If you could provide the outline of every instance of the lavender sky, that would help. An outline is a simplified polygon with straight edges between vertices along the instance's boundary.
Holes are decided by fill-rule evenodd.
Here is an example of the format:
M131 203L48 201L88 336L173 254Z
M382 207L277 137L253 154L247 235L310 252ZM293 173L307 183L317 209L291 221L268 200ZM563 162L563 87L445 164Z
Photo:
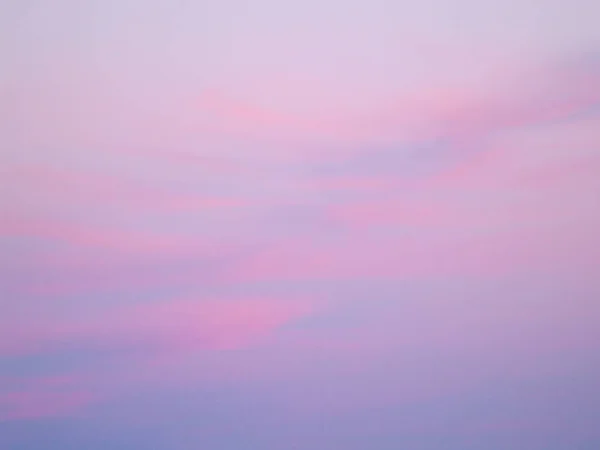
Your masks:
M600 446L600 26L600 3L594 0L423 0L416 2L369 0L244 1L238 0L3 0L0 9L0 450L597 450Z

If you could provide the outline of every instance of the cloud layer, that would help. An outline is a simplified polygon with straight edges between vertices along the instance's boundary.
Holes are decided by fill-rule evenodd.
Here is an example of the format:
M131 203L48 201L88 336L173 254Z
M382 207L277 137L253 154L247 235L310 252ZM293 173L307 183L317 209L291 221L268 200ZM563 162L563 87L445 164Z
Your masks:
M562 450L582 447L600 439L592 419L598 415L598 304L600 152L600 82L598 9L593 1L508 3L437 0L394 6L388 2L307 2L285 5L273 1L204 3L124 0L85 3L63 0L56 2L5 2L0 10L0 430L0 448L159 448L304 448L527 449Z

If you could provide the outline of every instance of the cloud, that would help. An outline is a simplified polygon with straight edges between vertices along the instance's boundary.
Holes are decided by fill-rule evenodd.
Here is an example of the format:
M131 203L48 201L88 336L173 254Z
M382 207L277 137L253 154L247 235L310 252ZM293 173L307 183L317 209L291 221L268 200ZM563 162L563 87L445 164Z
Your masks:
M589 273L598 262L598 240L594 238L593 226L588 221L581 223L552 223L547 226L535 225L502 229L446 229L443 223L438 229L394 231L390 228L384 233L379 230L342 232L338 238L311 238L275 242L236 264L230 272L231 282L304 281L327 281L331 282L355 279L376 280L396 280L435 279L455 276L480 279L495 278L524 271L535 273L577 272Z
M0 421L28 420L52 417L68 417L81 414L88 406L128 393L133 387L153 389L166 383L196 382L201 378L221 380L223 376L238 376L214 361L212 354L258 346L269 340L278 330L297 319L313 313L319 304L310 298L286 297L174 298L160 301L122 305L60 315L55 314L16 316L10 321L5 316L0 330L0 357L17 359L21 358L36 361L36 371L43 375L0 377ZM193 375L182 369L198 351L204 351L202 359L208 365L199 371L195 367ZM53 375L45 374L48 369L44 361L58 361L63 371ZM66 359L69 361L67 372L60 362Z
M244 347L273 332L290 321L312 312L313 302L306 300L251 298L234 299L221 298L193 300L176 299L159 302L109 308L79 317L35 318L21 319L14 323L5 322L0 337L0 353L11 354L22 354L42 352L67 347L130 349L150 349L159 353L180 350L217 349Z
M84 392L54 392L34 391L32 392L12 392L0 396L0 407L6 411L0 414L0 420L13 420L34 419L52 417L63 417L72 415L91 402L94 397L92 394Z
M56 299L61 296L93 292L100 293L120 291L131 292L182 286L215 285L217 273L223 265L251 247L256 239L251 233L224 237L213 234L194 231L193 227L184 231L165 229L158 231L144 230L137 226L92 224L81 221L55 219L51 217L7 217L0 221L0 241L4 250L0 258L3 274L3 287L12 287L13 294L6 297L12 301L21 296L43 300Z
M77 415L87 406L97 400L97 396L92 392L78 387L79 380L71 376L48 377L50 376L26 379L4 380L0 379L1 383L12 386L7 389L0 388L0 421L32 420L46 418L62 418Z
M566 62L558 67L513 67L482 86L444 85L394 98L356 116L330 108L324 116L286 112L235 98L230 92L214 90L200 96L189 95L179 109L161 111L162 126L148 129L148 144L155 131L165 137L158 146L106 145L115 170L91 171L105 156L95 147L86 152L81 169L65 169L46 155L41 162L15 165L5 197L12 200L19 213L0 222L0 234L5 241L22 242L7 253L34 295L144 289L198 283L226 283L230 280L269 279L268 273L285 277L370 275L456 270L441 263L460 245L489 249L490 254L461 253L466 271L477 270L477 257L492 259L498 242L529 235L531 225L557 230L561 224L571 224L565 234L577 229L574 221L595 220L581 189L573 181L584 175L591 187L595 171L598 119L578 117L597 102L598 73L589 65ZM245 160L262 162L268 171L219 181L204 195L205 174L187 173L192 161L203 161L216 151L199 143L216 135L239 144L240 137L255 132L260 136L247 146ZM304 204L314 227L273 226L272 216L285 215L298 203ZM139 171L161 171L163 161L172 163L161 184L146 177L119 176L121 164L134 154ZM161 147L171 136L175 142L184 142L183 129L190 125L199 145L186 151ZM358 242L374 229L397 227L399 233L387 240ZM266 152L258 143L280 133L281 142L291 143ZM345 242L320 242L331 229L349 234ZM223 194L234 185L253 194L251 199ZM278 158L270 151L304 153L304 159ZM192 180L190 191L177 189L182 178ZM272 242L251 257L247 256L273 235ZM497 232L508 234L474 236L470 242L467 233ZM77 222L61 210L54 203L83 218ZM378 143L389 139L395 144L380 150ZM216 123L220 132L203 133ZM278 241L280 235L293 236L289 241ZM289 179L295 190L282 188ZM330 166L335 175L318 170ZM34 202L20 206L22 198ZM400 235L409 228L409 239Z
M130 232L125 230L84 226L66 222L39 219L15 218L10 218L1 222L1 234L6 237L26 237L46 239L57 241L72 245L87 247L106 248L120 250L133 250L152 253L157 251L173 249L180 246L181 239L176 236L158 233Z
M584 166L595 161L600 154L598 150L600 117L594 116L527 130L517 130L500 135L489 140L479 151L468 154L453 165L431 177L423 179L418 185L422 188L500 188L525 188L533 186L522 183L527 179L562 170L565 176L575 179L585 171Z
M450 140L460 154L466 144L472 145L487 135L514 128L527 127L564 120L587 111L599 102L600 73L585 55L577 58L558 58L550 64L513 61L504 65L498 64L497 71L480 83L440 81L401 92L391 91L374 104L360 109L341 106L292 113L283 106L269 106L222 88L212 87L158 99L150 105L146 97L133 101L140 93L134 88L124 97L96 74L90 73L88 80L80 80L72 87L63 82L51 86L37 85L30 80L9 89L14 113L9 115L18 126L10 128L11 133L37 142L8 146L22 149L8 159L33 162L60 154L66 159L109 162L120 170L139 172L142 162L144 172L174 175L173 170L188 171L202 169L202 176L229 176L250 175L256 166L262 170L271 162L284 165L346 160L356 154L372 153L381 146L416 147L443 139ZM202 208L204 198L167 199L157 194L156 208ZM301 82L284 87L290 91L302 89L307 91L305 97L319 104L320 93L335 90L335 86L322 82L308 88ZM267 77L259 81L257 91L269 93L274 82ZM131 193L142 204L149 208L151 202ZM128 198L126 192L120 202Z
M16 203L15 207L27 205L31 208L37 196L39 203L67 203L72 208L88 207L96 209L103 208L127 210L129 214L142 212L169 213L188 211L212 211L245 206L245 202L241 199L223 196L182 193L172 189L152 185L148 182L129 180L125 177L82 170L66 170L40 164L12 166L4 182L7 188L2 197L3 203Z
M325 213L333 223L349 227L359 228L399 226L432 230L454 230L501 229L536 226L543 227L569 223L596 221L600 218L591 209L593 193L599 188L597 175L600 171L600 120L595 116L532 129L514 130L491 137L475 151L466 152L460 157L418 176L405 177L400 166L397 175L383 174L378 178L370 174L362 175L359 167L356 174L330 177L323 175L315 185L315 189L338 195L338 200L326 209Z
M330 116L287 114L228 97L225 93L210 92L202 96L198 106L221 128L233 134L284 136L292 140L312 138L315 143L322 141L353 146L397 142L414 143L447 137L462 142L480 138L490 133L518 127L534 126L568 118L582 111L586 111L600 102L600 72L576 60L549 64L513 66L495 74L480 85L461 83L443 83L416 90L403 92L367 111L328 113Z

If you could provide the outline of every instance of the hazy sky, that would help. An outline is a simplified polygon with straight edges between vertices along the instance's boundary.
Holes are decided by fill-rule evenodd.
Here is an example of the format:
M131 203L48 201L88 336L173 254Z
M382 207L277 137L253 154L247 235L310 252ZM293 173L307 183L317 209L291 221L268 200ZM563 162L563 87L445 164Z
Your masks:
M0 13L0 448L10 450L243 450L594 450L600 447L600 234L600 3L592 0L427 0L418 2L314 0L305 1L3 0Z

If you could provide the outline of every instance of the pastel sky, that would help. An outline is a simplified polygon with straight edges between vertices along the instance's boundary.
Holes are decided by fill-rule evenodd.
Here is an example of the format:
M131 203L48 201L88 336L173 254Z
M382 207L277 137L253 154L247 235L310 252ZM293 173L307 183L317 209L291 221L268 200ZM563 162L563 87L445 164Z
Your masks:
M597 450L600 446L600 9L596 0L423 0L412 2L373 0L283 2L272 0L5 0L0 3L0 449L13 450L368 450Z

